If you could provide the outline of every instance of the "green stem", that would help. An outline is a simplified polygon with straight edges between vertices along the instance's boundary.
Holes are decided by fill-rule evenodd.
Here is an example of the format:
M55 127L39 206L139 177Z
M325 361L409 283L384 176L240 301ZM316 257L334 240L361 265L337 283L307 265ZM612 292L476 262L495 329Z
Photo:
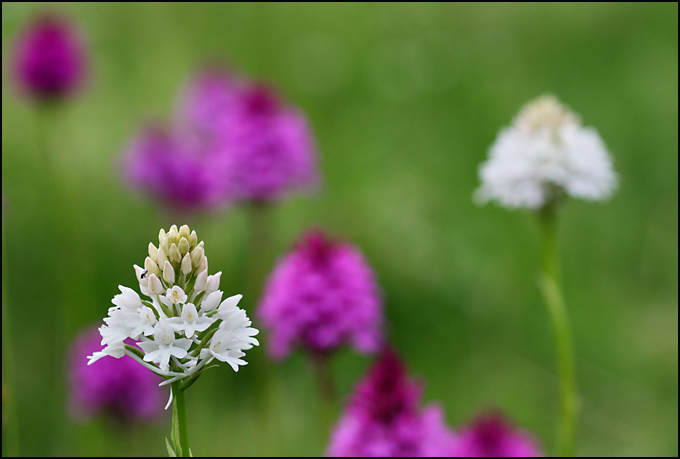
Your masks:
M54 264L61 295L60 315L62 336L66 343L85 324L94 319L94 308L90 307L95 302L94 297L91 264L88 259L87 245L82 228L83 224L80 211L82 207L80 182L66 177L64 173L74 157L65 153L66 148L72 148L63 138L68 130L65 121L65 107L59 102L53 101L40 104L36 107L36 136L39 152L42 156L43 174L47 188L44 194L44 206L48 211L51 218L49 225L55 241Z
M248 204L247 208L249 220L248 249L246 255L246 271L244 283L244 302L252 313L262 293L262 287L272 261L274 208L270 203L256 201Z
M275 208L271 203L254 201L247 204L246 208L248 219L247 251L245 255L244 265L243 298L242 303L250 316L254 314L255 309L261 296L265 279L272 267L273 258L274 214ZM275 373L271 364L265 357L262 349L249 355L249 366L253 365L248 377L253 379L250 384L259 412L269 418L268 422L273 419L270 412L274 403L275 395Z
M6 249L6 242L5 225L3 221L2 230L2 365L3 385L2 389L3 419L3 435L2 450L3 456L19 456L19 438L18 421L16 405L16 384L14 368L14 356L13 345L11 335L12 330L10 324L8 295L7 290L10 285L7 278L7 268L9 264L7 260ZM5 408L7 415L5 424Z
M557 236L557 218L555 206L550 205L543 208L540 212L540 218L542 238L543 270L540 282L541 288L548 310L553 330L557 359L557 368L559 383L559 414L557 452L557 456L568 457L574 456L577 423L578 405L575 369L570 327L568 315L561 291L560 282Z
M330 362L328 356L320 354L321 355L312 355L312 364L314 369L319 397L319 425L321 432L321 437L326 441L331 429L334 418L335 404L335 392L331 370Z
M68 201L62 198L64 189L58 177L59 168L57 159L52 152L57 131L55 123L63 114L59 102L44 102L35 107L36 131L35 137L42 162L42 175L46 187L43 191L43 206L48 216L48 232L53 240L54 249L47 260L55 277L55 282L59 292L57 326L53 328L53 352L61 361L66 354L68 342L75 332L73 325L74 309L77 305L78 299L77 295L78 287L73 288L78 274L73 274L72 252L67 249L67 242L70 236L66 228L69 217L65 210ZM54 383L50 407L53 421L50 431L50 440L54 448L59 449L73 445L72 435L74 431L68 427L67 423L58 421L63 418L63 409L67 391L64 365L53 365L49 377ZM76 281L83 283L82 278Z
M173 412L171 437L174 445L175 452L178 457L190 457L191 453L189 448L188 437L188 430L185 393L180 387L182 382L178 381L172 383L173 403Z

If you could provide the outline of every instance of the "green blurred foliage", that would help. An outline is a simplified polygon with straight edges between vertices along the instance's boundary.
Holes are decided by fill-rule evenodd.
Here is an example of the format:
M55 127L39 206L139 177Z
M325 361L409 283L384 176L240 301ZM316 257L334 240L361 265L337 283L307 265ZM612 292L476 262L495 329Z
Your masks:
M582 406L578 452L582 455L678 455L677 301L678 297L678 4L619 3L471 4L407 3L381 4L195 3L173 4L94 3L50 5L75 17L89 40L93 71L84 93L44 119L53 163L48 166L38 147L36 108L15 94L8 70L11 47L19 29L45 5L2 3L3 86L2 109L3 273L3 333L12 346L3 345L3 454L7 443L4 426L6 397L14 404L21 455L165 455L163 437L169 434L170 417L153 426L115 427L100 419L85 425L71 421L66 411L65 348L78 330L102 319L118 284L134 284L132 264L140 262L159 228L188 222L206 243L212 271L222 270L222 290L234 294L241 288L247 220L241 208L220 214L182 217L181 221L128 191L119 177L119 154L142 120L155 116L167 118L183 81L204 63L224 60L249 76L269 81L308 114L318 142L325 185L316 198L294 198L277 209L276 257L284 253L305 228L317 224L359 245L373 265L383 289L390 338L413 372L427 382L425 402L440 401L452 426L458 426L484 407L498 407L538 436L548 452L554 443L557 398L553 347L547 318L536 283L539 264L537 228L532 215L489 206L478 208L470 198L478 184L477 169L500 128L508 124L523 103L545 92L553 92L600 132L614 158L622 186L609 203L570 202L560 219L565 293L573 324ZM318 435L313 376L303 356L298 355L273 370L275 385L272 412L263 420L249 390L254 372L252 365L235 374L227 367L206 373L188 393L189 436L195 455L319 455L327 442ZM346 397L371 360L345 352L335 358L334 369L340 394ZM73 300L69 329L60 329L57 282L66 282ZM48 176L55 176L67 202L53 205ZM265 350L257 347L248 355L260 363ZM70 239L68 252L56 246Z

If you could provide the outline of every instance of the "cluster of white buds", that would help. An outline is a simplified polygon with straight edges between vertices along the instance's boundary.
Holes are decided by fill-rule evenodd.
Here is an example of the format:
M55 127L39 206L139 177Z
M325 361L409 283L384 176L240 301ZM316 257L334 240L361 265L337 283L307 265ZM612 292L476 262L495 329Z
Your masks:
M580 118L551 95L545 95L525 105L511 126L502 130L489 152L489 159L481 165L479 172L482 184L476 193L476 199L482 202L494 200L506 207L521 207L537 209L551 204L563 195L590 200L601 200L609 197L617 186L617 178L612 166L612 161L603 142L595 129L582 126Z
M219 290L221 272L208 276L208 261L204 251L204 242L198 242L196 232L185 225L178 229L174 224L167 233L161 228L159 235L159 245L149 244L149 256L145 259L144 268L134 265L141 293L150 299L142 299L134 289L119 285L121 293L114 296L104 325L99 328L104 349L89 356L89 365L105 356L120 357L128 355L156 373L166 378L162 385L184 380L183 385L189 385L214 358L227 363L236 371L248 362L242 360L245 351L260 343L253 337L258 333L244 311L237 306L242 296L234 295L222 301L223 292ZM136 341L136 346L125 343L128 338Z

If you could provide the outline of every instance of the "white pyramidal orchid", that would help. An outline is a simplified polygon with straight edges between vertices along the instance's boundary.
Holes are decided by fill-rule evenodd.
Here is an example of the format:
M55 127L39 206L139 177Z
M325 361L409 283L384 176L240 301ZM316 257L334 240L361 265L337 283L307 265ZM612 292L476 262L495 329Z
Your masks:
M187 388L214 358L226 362L236 371L240 365L246 364L244 351L259 343L253 336L257 334L245 312L236 306L242 295L235 295L221 302L223 293L219 288L221 273L208 275L204 245L186 225L178 229L173 225L168 232L160 230L158 246L149 243L148 254L144 261L144 268L134 264L135 275L143 297L131 288L119 285L120 294L115 295L100 331L103 349L88 357L91 364L106 356L118 358L127 355L166 379L162 384L183 382L181 387Z
M539 209L552 203L563 195L590 200L600 200L608 198L617 187L617 178L612 166L612 161L603 142L595 129L582 126L579 117L558 101L554 96L545 95L527 104L520 112L512 126L502 130L490 150L488 160L481 165L479 173L482 184L475 194L475 199L479 202L496 201L505 207Z

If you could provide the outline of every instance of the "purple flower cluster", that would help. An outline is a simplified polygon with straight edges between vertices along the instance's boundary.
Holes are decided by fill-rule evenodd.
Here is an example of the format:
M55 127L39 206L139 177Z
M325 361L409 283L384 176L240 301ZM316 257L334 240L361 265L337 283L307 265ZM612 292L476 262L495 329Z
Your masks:
M195 76L181 93L174 125L164 130L157 127L145 128L131 144L124 159L125 173L131 185L148 193L173 207L191 210L199 208L213 208L243 201L276 201L294 191L310 189L318 182L315 147L306 119L300 112L282 102L271 89L259 84L235 78L224 70L210 69Z
M203 152L191 146L189 139L169 130L158 124L147 126L130 142L124 160L124 169L127 180L135 187L144 190L158 199L167 203L175 209L189 210L198 207L209 207L219 204L222 200L222 186L219 174L216 169L208 167L211 151Z
M304 236L295 249L280 260L267 282L264 295L257 312L264 325L269 331L269 351L272 356L279 359L286 357L294 346L300 346L312 354L319 356L327 355L344 345L349 345L359 352L373 352L379 349L383 339L380 329L382 321L382 303L373 273L359 250L349 244L331 240L322 231L313 231Z
M422 385L408 378L403 364L394 351L386 348L364 378L356 387L344 414L333 432L327 454L333 456L433 457L537 457L542 455L537 443L531 435L513 427L498 413L480 416L468 426L462 428L459 433L455 433L446 425L442 409L437 405L430 405L422 410L418 407L422 391Z
M453 457L537 457L542 456L538 443L531 435L513 427L503 417L500 413L492 413L479 417L459 432L459 436L452 453Z
M334 432L327 452L328 456L418 457L449 456L455 444L455 437L452 431L446 426L441 408L436 405L431 405L421 410L418 406L422 388L417 382L409 380L401 361L393 351L386 349L364 379L357 386L344 415L339 422Z
M22 91L37 99L48 99L65 97L72 94L80 85L85 77L86 57L84 42L72 23L63 17L49 16L43 16L28 25L17 40L14 52L14 75L18 85Z
M146 421L154 419L162 414L167 395L163 389L157 385L163 380L127 356L117 359L110 358L101 360L97 365L88 365L87 356L101 350L101 337L97 328L80 333L70 351L70 380L71 388L70 407L72 414L78 418L89 419L101 413L119 421Z

